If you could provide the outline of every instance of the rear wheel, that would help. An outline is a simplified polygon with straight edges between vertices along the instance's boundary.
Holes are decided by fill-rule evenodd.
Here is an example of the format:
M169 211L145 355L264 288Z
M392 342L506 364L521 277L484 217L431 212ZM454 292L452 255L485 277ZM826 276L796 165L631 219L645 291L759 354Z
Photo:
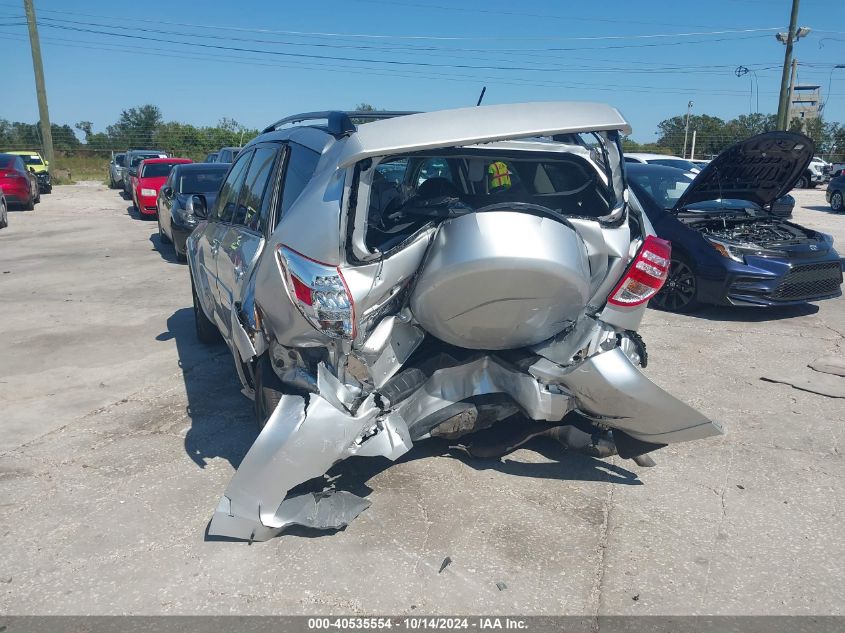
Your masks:
M34 210L34 199L31 195L30 197L22 206L23 210L27 211L31 211Z
M4 228L8 227L8 212L7 206L5 200L0 200L0 228Z
M192 290L193 306L195 318L195 325L197 337L200 342L208 344L216 342L219 338L219 333L215 325L205 314L200 304L192 278Z
M810 179L805 175L804 175L797 181L796 186L798 188L804 189L809 187Z
M283 394L283 384L274 371L268 352L264 352L259 358L256 364L255 379L255 396L254 407L256 420L259 429L263 429L271 415L278 405Z
M701 306L696 297L697 293L697 280L692 265L684 256L672 256L669 273L666 282L661 289L651 300L651 305L660 309L673 312L691 312Z
M834 191L831 197L830 204L831 210L837 212L841 212L843 209L843 193L839 191Z

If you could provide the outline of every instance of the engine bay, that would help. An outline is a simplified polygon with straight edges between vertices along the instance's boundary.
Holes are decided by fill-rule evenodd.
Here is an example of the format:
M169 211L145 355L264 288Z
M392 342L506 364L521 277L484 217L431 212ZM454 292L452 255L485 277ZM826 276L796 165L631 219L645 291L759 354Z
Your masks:
M816 241L812 233L795 225L775 219L755 219L726 217L696 221L688 221L689 226L707 236L738 243L756 245L762 247L771 247L797 245Z

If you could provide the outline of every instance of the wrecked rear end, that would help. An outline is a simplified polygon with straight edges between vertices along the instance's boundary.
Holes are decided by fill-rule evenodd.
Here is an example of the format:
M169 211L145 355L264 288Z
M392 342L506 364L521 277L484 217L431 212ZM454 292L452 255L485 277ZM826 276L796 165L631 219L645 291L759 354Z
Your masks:
M650 382L637 368L647 364L645 344L636 332L647 303L666 279L670 245L656 238L644 214L628 204L619 137L628 127L614 109L615 116L615 124L590 125L587 115L579 130L548 126L545 132L465 135L460 139L419 140L380 154L354 135L327 150L322 168L270 240L257 271L254 299L261 322L245 329L244 347L265 351L285 392L229 485L212 519L209 534L264 541L293 523L323 529L343 527L369 505L365 499L334 490L288 495L297 485L322 475L335 463L353 455L398 458L420 440L435 436L455 440L457 446L475 458L503 455L540 434L555 438L565 447L603 458L616 454L647 464L646 454L667 444L720 434L720 427ZM330 213L337 203L339 235L297 237L288 227L301 227L305 214ZM394 120L388 129L407 136Z

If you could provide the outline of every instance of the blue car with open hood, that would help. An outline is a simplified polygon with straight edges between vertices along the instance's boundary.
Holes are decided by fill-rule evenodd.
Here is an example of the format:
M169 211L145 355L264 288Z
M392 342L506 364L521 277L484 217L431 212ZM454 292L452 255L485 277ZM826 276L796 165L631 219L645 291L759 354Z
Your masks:
M670 311L691 312L703 304L749 306L779 306L827 299L841 296L842 262L830 235L803 227L780 217L773 211L777 200L789 192L807 168L815 149L812 140L803 135L789 132L767 132L738 143L724 151L694 176L679 169L654 165L626 164L626 172L632 191L653 225L658 236L672 242L671 266L667 282L649 305Z

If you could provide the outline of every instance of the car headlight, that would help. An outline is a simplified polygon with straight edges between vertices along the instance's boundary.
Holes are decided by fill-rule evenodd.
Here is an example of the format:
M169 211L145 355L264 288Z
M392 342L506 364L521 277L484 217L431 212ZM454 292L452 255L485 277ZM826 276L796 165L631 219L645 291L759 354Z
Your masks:
M718 253L739 263L744 263L744 259L740 250L737 246L714 238L710 236L705 236L705 238Z
M150 197L154 197L158 194L157 193L154 189L142 188L141 191L141 195L144 196Z

